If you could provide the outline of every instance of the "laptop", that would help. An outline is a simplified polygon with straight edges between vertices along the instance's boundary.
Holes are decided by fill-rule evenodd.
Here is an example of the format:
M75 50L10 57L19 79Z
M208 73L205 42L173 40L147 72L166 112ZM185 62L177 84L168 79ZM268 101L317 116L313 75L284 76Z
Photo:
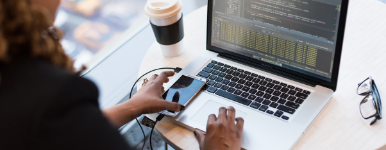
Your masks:
M304 0L300 1L288 0L208 0L207 27L207 49L185 67L172 81L185 74L192 75L207 79L208 88L197 96L182 113L174 118L181 125L192 129L197 128L206 132L207 117L211 114L218 114L218 108L232 106L236 109L236 117L243 117L245 121L243 134L242 149L275 149L280 150L291 149L302 136L318 115L328 103L337 87L337 83L348 4L348 0Z

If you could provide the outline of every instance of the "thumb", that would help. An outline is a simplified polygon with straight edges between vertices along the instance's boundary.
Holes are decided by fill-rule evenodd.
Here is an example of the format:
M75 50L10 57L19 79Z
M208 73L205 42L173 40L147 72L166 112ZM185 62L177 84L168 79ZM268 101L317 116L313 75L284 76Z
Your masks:
M200 150L203 150L204 146L205 135L201 130L195 129L194 133L197 139L199 144Z
M173 111L180 112L180 111L185 109L185 107L181 104L174 102L170 102L163 100L162 99L162 103L164 110L168 110Z

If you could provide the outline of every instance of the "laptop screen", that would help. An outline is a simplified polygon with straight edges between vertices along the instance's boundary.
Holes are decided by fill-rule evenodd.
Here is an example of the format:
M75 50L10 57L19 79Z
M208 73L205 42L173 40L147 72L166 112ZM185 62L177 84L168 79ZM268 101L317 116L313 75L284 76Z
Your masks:
M331 81L337 37L337 32L339 23L341 0L214 0L212 12L212 30L211 45L226 50L285 68L308 75L327 81Z

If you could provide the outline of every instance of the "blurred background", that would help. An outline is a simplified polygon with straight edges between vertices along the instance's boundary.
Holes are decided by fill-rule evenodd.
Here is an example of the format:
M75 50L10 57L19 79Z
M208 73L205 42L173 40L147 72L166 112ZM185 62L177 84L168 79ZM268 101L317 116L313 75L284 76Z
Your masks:
M80 68L82 64L84 64L91 60L96 54L102 52L104 47L120 37L127 31L135 31L135 28L141 28L140 24L144 24L148 22L148 18L143 10L147 0L62 0L60 8L57 14L57 18L55 22L55 25L63 30L65 34L62 44L67 54L75 59L75 68Z

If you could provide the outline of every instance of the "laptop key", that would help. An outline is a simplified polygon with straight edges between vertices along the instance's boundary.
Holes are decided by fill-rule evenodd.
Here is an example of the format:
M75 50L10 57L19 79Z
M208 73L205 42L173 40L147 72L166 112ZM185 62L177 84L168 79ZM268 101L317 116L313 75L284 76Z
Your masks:
M207 90L207 91L212 93L216 92L217 88L213 87L209 87Z
M211 81L207 82L208 86L209 84L210 86L215 84L216 82L214 80L209 80Z
M274 90L269 88L266 88L268 89L264 92L271 94L275 91Z
M224 79L220 77L219 77L214 81L219 82L220 82Z
M295 89L295 87L291 85L288 85L287 88L291 89Z
M247 76L245 79L245 80L252 81L253 79L253 77L251 76Z
M238 89L244 88L243 87L243 85L242 84L238 84L234 87Z
M281 92L279 91L275 91L274 90L273 95L278 96L282 95L281 94Z
M228 69L224 67L223 67L219 69L221 72L226 72Z
M230 65L226 65L225 63L224 67L227 68L231 68L231 66Z
M223 85L220 83L216 83L214 86L214 87L219 88Z
M268 108L268 106L267 105L263 105L258 109L261 111L265 112Z
M258 88L258 90L263 91L265 91L267 88L263 86L260 86L260 88Z
M236 91L236 89L234 88L230 88L226 91L232 93Z
M290 101L295 101L296 99L297 98L293 96L289 96L287 99Z
M248 90L249 92L250 88L246 86L242 87L242 90L247 92Z
M233 93L236 95L239 95L243 92L241 90L237 90Z
M244 74L249 75L251 75L251 72L247 71L245 71Z
M299 106L299 104L293 102L287 101L288 102L284 105L295 109L297 109Z
M250 86L254 83L253 82L247 81L244 85L249 87Z
M242 97L247 98L249 95L249 93L245 92L244 91L241 95Z
M252 89L248 91L250 92L248 93L254 94L258 91L256 89Z
M197 74L200 76L207 78L211 75L210 74L206 72L202 71L201 71Z
M239 77L239 78L243 79L248 76L244 74L240 74Z
M238 83L243 84L246 82L245 80L241 79L238 81Z
M309 95L311 93L309 91L305 90L304 89L302 93Z
M264 99L265 98L257 97L258 98L254 101L261 103Z
M250 95L249 94L248 99L253 100L254 100L258 97L254 95Z
M224 65L224 63L218 62L217 65L222 66Z
M257 78L261 79L265 79L265 77L264 76L260 76Z
M224 85L220 88L223 90L227 90L229 87L230 86Z
M283 104L287 103L286 102L286 100L281 98L278 100L278 103Z
M305 99L309 96L303 93L297 92L299 93L295 94L296 97L301 97L299 98ZM304 92L304 91L303 90L303 92Z
M224 79L224 81L223 79L221 83L225 84L226 86L230 81L226 79Z
M290 90L287 88L282 88L280 91L284 93L286 93Z
M231 80L231 81L236 82L240 79L237 77L233 77Z
M273 80L269 78L266 78L265 81L270 82Z
M221 73L217 76L223 77L227 74L225 73L221 72L223 73Z
M263 97L267 99L270 99L271 97L271 95L267 93L263 96Z
M279 105L278 104L273 102L268 106L275 108Z
M276 90L281 90L282 87L280 85L276 85L272 88Z
M252 81L252 82L259 83L261 80L258 78L254 78Z
M285 83L280 83L281 86L286 87L288 85Z
M279 97L273 96L273 98L272 96L270 100L275 102L279 100Z
M284 115L281 117L281 118L285 120L289 120L289 117Z
M208 78L211 80L214 80L218 77L216 75L212 75Z
M221 67L222 66L216 65L212 68L215 70L219 70Z
M204 67L202 71L204 71L210 73L214 70L213 69L206 67L205 68Z
M230 78L231 80L233 76L231 75L226 75L225 78L226 79L230 80Z
M251 100L246 99L232 94L224 91L222 90L218 90L215 94L229 99L247 106L251 103Z
M282 116L284 112L280 111L281 110L277 110L274 115L274 116L279 117L281 117Z
M269 82L262 80L264 81L262 81L258 84L262 85L265 85Z
M238 72L235 72L231 75L236 76L238 76L242 73Z
M258 77L258 75L254 73L252 73L251 76L254 77Z
M274 112L270 110L268 110L265 112L272 115Z
M272 102L269 100L264 100L262 103L266 105L268 105Z
M212 68L215 64L211 63L210 62L207 66L208 68Z
M273 80L272 83L276 84L280 84L280 82L275 80Z
M214 75L218 75L220 72L221 71L215 70L211 73Z
M270 83L269 82L266 86L270 88L274 88L272 87L276 84Z
M299 92L300 92L304 91L300 88L297 88L296 86L295 90Z
M257 84L253 84L251 87L255 89L259 88L261 86Z
M303 99L299 98L297 98L295 102L299 104L301 104L305 101Z
M236 70L239 72L244 72L244 70L240 69Z
M260 91L259 91L255 94L258 96L263 96L264 94L264 92Z
M235 71L230 69L226 71L226 73L231 74Z
M295 111L296 110L289 107L282 105L280 105L276 108L279 110L281 110L290 114L294 114Z
M213 60L212 59L211 63L216 64L217 64L217 61Z
M249 106L256 109L258 109L261 105L262 104L255 102L251 102L253 103Z
M228 84L230 87L233 87L237 84L235 82L231 82Z
M280 96L280 97L285 99L288 98L289 95L284 93L283 92Z
M237 70L237 68L235 67L231 67L232 70Z
M296 93L296 91L294 90L290 90L288 93L288 94L293 95L297 94Z

